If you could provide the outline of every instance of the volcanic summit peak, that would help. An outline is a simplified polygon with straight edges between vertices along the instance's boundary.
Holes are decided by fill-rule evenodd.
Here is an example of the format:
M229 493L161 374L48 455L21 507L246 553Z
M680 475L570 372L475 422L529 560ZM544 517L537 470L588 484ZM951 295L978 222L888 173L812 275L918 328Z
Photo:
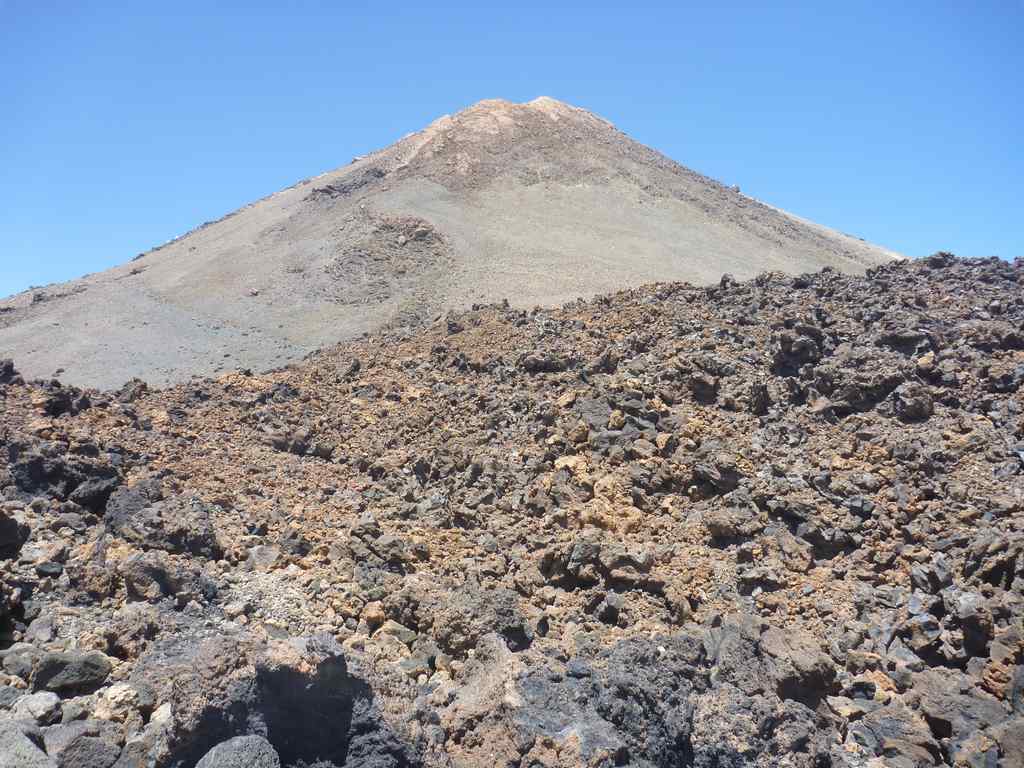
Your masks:
M611 128L609 122L585 110L547 96L541 96L528 102L518 103L503 99L485 99L451 115L445 115L431 123L422 133L431 136L456 132L461 135L474 133L489 135L499 134L522 126L542 115L555 122L564 120L597 123Z
M455 116L471 113L507 114L526 110L541 111L553 116L561 116L573 114L591 114L584 110L548 96L540 96L528 102L516 102L499 98L483 99L458 112Z

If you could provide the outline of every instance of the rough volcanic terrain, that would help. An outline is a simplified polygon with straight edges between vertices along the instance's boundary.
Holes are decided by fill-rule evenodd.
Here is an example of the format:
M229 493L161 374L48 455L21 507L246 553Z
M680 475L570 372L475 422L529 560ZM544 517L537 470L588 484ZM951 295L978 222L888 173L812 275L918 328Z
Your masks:
M536 312L495 304L444 316L420 332L382 332L263 376L239 370L160 391L136 380L108 393L22 379L13 363L0 364L2 635L0 658L0 766L67 767L396 766L702 766L967 766L1016 768L1024 757L1024 263L936 256L914 262L891 262L854 277L829 269L794 277L770 272L741 283L726 274L711 288L667 282Z
M597 116L547 97L521 104L491 99L442 119L386 148L258 201L108 271L63 284L40 287L0 301L0 348L17 359L26 376L59 377L75 384L111 388L136 375L153 384L181 383L194 374L210 375L245 366L260 371L294 361L323 346L385 328L416 327L441 312L508 298L513 307L552 306L658 280L715 281L725 271L743 280L769 269L795 274L830 266L853 274L897 256L890 251L787 214L684 167L634 141Z

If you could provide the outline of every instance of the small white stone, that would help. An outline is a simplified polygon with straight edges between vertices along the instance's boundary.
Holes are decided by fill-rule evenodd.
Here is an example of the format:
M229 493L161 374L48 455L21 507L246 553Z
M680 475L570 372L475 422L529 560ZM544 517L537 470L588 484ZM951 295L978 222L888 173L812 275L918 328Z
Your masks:
M138 693L133 687L125 683L116 683L97 694L94 710L94 715L97 719L120 722L124 722L136 711L138 704Z

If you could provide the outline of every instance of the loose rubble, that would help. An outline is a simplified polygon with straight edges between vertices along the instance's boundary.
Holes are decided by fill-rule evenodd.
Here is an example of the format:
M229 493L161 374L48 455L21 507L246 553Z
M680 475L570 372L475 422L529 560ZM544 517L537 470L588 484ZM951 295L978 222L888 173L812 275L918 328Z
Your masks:
M829 270L795 277L773 274L706 287L666 283L532 313L496 304L441 318L423 330L384 333L324 351L293 367L261 375L241 371L160 391L132 381L120 392L83 391L52 381L24 381L11 361L0 361L0 767L483 766L1021 766L1024 748L1024 263L937 255L851 277Z

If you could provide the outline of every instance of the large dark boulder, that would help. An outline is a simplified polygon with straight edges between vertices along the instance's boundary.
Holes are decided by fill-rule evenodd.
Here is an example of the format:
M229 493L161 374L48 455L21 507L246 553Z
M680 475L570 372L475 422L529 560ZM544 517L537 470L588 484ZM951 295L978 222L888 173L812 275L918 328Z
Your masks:
M183 495L164 499L159 485L154 481L145 481L138 484L117 489L107 502L104 517L108 529L116 535L144 549L158 549L173 553L186 553L213 559L220 558L224 552L213 525L214 507L194 497Z
M77 652L55 653L47 653L42 656L36 666L33 677L33 684L36 690L46 690L66 694L88 693L95 690L105 682L112 668L111 662L104 654L94 651L83 653Z
M117 761L121 753L121 749L106 739L98 736L80 735L69 742L61 751L57 759L57 768L111 768Z
M24 496L49 496L64 500L70 500L96 513L101 512L109 496L120 481L118 470L102 458L67 453L67 446L61 443L20 439L11 441L7 447L7 458L8 470L15 487Z
M381 768L407 768L415 764L410 751L384 722L362 668L348 659L332 636L293 638L289 642L267 645L265 640L244 633L211 636L186 630L162 638L140 659L133 672L133 682L152 685L155 700L170 703L173 716L164 735L145 747L144 752L163 755L159 764L175 768L191 768L209 756L208 766L235 766L229 760L240 754L272 761L266 746L250 741L215 749L238 736L262 736L286 766L373 766Z
M23 379L14 366L13 360L9 359L0 359L0 385L9 384L19 384L23 383Z
M196 763L196 768L281 768L280 758L274 748L264 737L257 735L249 735L235 737L219 744L212 749Z
M167 597L177 597L181 605L193 600L205 602L214 598L217 593L217 586L197 568L168 556L164 551L153 550L131 555L119 565L118 570L123 579L129 600L142 600L155 603Z
M28 526L5 511L0 510L0 559L11 559L16 557L24 544L29 539L30 531Z
M497 632L514 651L530 647L534 634L532 627L519 610L515 593L505 588L490 589L471 582L447 598L436 603L433 618L433 633L442 649L456 656L462 656L474 647L480 638L491 632Z

